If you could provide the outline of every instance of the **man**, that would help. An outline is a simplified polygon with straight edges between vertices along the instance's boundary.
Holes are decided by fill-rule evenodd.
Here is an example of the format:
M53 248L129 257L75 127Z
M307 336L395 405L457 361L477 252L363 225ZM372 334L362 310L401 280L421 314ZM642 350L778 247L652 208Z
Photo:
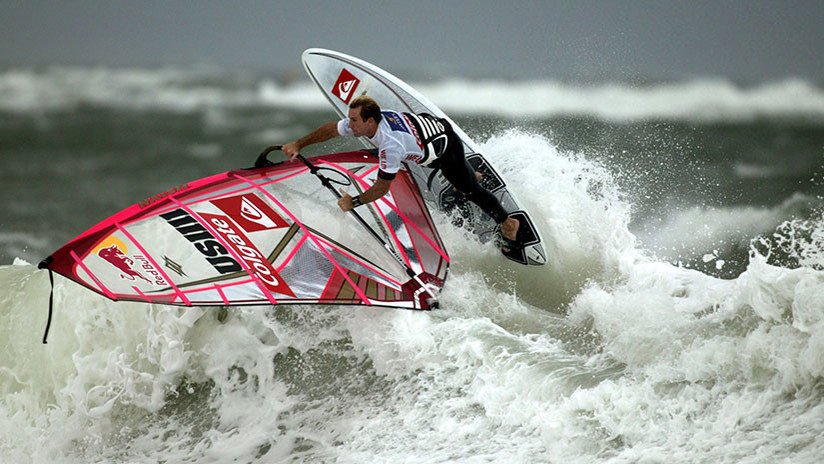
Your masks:
M324 142L338 136L367 137L378 149L380 164L377 180L372 186L360 195L353 197L341 190L342 196L337 203L343 211L348 211L358 206L375 201L388 192L392 181L401 167L401 161L414 162L427 167L437 163L446 179L460 192L477 205L500 225L502 237L507 241L506 247L514 246L520 224L517 219L509 217L497 198L479 184L475 171L466 160L462 143L447 120L436 118L426 113L418 114L382 111L376 101L368 96L363 95L351 101L347 117L337 122L328 122L299 140L283 145L282 150L290 159L295 159L302 148L312 144Z

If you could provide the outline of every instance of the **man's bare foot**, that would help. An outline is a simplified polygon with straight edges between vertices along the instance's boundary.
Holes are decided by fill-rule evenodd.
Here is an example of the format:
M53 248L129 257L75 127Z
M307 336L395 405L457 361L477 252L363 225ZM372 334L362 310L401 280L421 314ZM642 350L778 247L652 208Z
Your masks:
M502 236L508 240L515 241L517 238L517 234L520 224L519 220L511 217L509 217L501 223L501 232Z

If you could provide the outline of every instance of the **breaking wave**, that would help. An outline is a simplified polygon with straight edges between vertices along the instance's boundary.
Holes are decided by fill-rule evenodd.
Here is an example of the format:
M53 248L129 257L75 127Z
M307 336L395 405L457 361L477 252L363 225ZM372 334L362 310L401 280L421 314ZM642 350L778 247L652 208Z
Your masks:
M658 119L707 123L752 121L761 118L789 118L819 122L824 120L824 89L803 79L790 79L745 86L722 79L697 79L680 82L649 83L636 85L619 82L585 85L550 80L516 81L450 78L434 82L410 82L448 113L459 115L502 115L510 117L586 117L618 122L626 122ZM210 108L281 107L326 112L328 104L308 80L286 82L269 77L245 73L231 73L213 68L193 69L166 68L156 69L126 69L59 67L49 67L42 69L10 69L0 72L0 111L31 113L69 110L86 105L123 109L191 112Z

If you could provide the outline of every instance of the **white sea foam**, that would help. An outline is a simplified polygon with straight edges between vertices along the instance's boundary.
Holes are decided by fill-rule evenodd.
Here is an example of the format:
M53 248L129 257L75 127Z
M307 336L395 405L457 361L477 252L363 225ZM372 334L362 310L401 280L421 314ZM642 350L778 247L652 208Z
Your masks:
M733 171L735 175L741 178L769 178L780 174L780 170L773 167L742 162L738 162L733 165Z
M715 79L704 79L691 81L635 86L616 83L585 86L548 81L507 83L493 82L449 81L432 86L420 86L419 90L448 111L473 114L505 114L511 116L589 116L615 121L629 121L649 119L693 120L702 121L733 121L750 120L757 117L792 116L821 118L824 113L824 91L802 80L792 80L770 83L750 88L741 88L728 81Z
M747 248L752 239L763 234L770 234L786 220L803 214L807 211L822 204L821 200L801 194L795 194L774 207L693 207L683 210L672 210L668 218L642 225L638 235L644 244L655 251L659 257L670 260L687 259L715 250L715 258L718 258L718 248Z
M449 113L457 115L501 115L513 117L542 117L565 116L592 117L613 121L632 121L658 119L708 122L731 121L748 121L758 118L799 118L820 122L824 117L824 90L805 80L789 79L744 87L722 79L697 79L688 81L638 85L622 83L609 83L585 85L549 80L521 81L453 79L434 82L410 82L416 88ZM328 110L328 102L308 79L284 84L266 77L254 78L208 69L124 69L51 67L44 70L13 69L0 72L0 110L32 113L76 108L79 104L140 110L194 111L217 107L273 106L302 110Z

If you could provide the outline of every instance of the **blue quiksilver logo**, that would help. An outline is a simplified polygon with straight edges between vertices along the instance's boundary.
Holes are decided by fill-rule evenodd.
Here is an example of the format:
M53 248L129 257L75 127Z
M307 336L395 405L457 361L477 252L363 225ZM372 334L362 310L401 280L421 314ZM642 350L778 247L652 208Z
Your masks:
M385 111L381 113L387 122L390 127L393 131L400 131L410 133L408 128L399 114L394 112Z

